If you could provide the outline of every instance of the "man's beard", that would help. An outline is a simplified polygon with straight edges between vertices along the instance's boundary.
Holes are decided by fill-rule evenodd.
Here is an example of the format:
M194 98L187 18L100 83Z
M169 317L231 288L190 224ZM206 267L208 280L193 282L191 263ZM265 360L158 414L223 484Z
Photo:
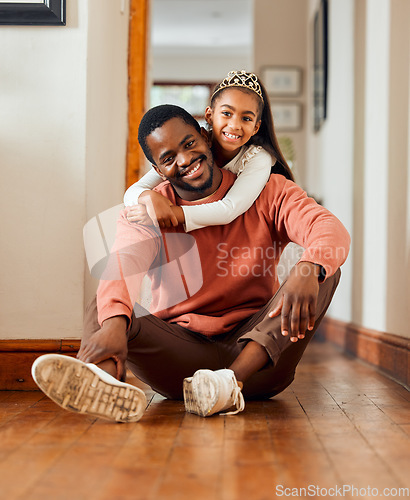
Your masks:
M214 175L213 166L213 159L212 164L210 170L209 178L202 185L197 187L192 185L188 183L183 180L183 175L178 175L176 178L177 181L176 186L187 191L194 192L201 192L205 191L211 187L213 182L213 173ZM209 159L204 155L202 158L203 161L207 161ZM196 158L191 164L195 163L200 158ZM172 181L171 182L172 185Z

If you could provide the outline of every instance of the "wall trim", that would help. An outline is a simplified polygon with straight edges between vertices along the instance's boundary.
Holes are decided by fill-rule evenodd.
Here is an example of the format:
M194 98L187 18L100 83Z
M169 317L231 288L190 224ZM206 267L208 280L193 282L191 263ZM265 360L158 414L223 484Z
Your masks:
M80 339L28 339L8 340L0 339L0 390L39 390L31 376L31 366L35 359L43 354L52 353L60 353L75 356L80 347Z
M329 317L325 317L320 326L317 333L326 340L342 348L345 352L354 356L370 364L378 369L384 374L390 377L410 390L410 339L391 334L368 329L353 323L349 323L334 319Z
M372 365L410 390L410 339L372 330L353 324L334 319L326 316L322 322L316 335L338 346L344 351ZM38 390L31 376L31 365L38 356L48 353L61 353L75 356L80 347L80 339L24 339L8 340L0 339L0 390Z

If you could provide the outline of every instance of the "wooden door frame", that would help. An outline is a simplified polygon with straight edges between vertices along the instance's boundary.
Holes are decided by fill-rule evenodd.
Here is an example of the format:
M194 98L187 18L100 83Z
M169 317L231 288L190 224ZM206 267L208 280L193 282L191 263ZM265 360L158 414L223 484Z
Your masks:
M147 63L149 40L149 6L150 0L130 0L129 43L128 66L128 97L129 101L128 116L128 136L126 170L126 186L127 188L140 178L141 166L144 161L144 156L138 144L138 127L141 119L145 111L147 90Z

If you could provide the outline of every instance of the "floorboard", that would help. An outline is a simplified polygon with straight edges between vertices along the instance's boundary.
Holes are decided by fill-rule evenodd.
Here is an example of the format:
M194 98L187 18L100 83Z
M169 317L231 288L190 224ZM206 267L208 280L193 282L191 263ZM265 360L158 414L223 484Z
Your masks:
M410 398L407 390L364 364L343 355L327 344L313 343L309 347L299 367L295 381L286 391L271 400L248 403L244 412L235 416L215 416L205 419L185 413L182 403L167 400L147 389L148 407L144 416L137 424L116 424L63 411L40 392L0 392L0 460L1 498L33 500L48 498L55 500L189 500L267 500L278 497L286 491L300 497L331 497L330 488L377 488L380 496L385 488L408 488L406 494L410 497ZM344 498L375 498L363 492L359 495L345 490Z

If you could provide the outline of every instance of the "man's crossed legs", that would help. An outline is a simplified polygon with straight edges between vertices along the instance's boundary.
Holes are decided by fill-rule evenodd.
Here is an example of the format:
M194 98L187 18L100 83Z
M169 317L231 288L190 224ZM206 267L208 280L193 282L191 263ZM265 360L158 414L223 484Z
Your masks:
M280 393L293 381L296 368L308 343L319 325L330 303L340 278L340 269L319 286L314 329L307 331L304 339L292 342L289 335L281 335L281 316L269 317L270 313L277 303L280 289L263 308L230 332L209 338L175 324L168 323L152 315L134 317L128 331L128 368L141 380L151 386L153 390L168 398L185 400L186 410L204 417L235 407L234 414L244 409L244 399L266 399ZM44 393L65 409L113 420L127 422L140 420L147 405L143 390L116 379L116 366L113 360L108 360L98 366L65 356L49 354L36 359L32 371L34 379ZM97 319L97 309L95 298L86 310L84 324L84 340L89 338L100 329ZM251 358L251 368L244 361ZM249 353L244 356L245 349Z

